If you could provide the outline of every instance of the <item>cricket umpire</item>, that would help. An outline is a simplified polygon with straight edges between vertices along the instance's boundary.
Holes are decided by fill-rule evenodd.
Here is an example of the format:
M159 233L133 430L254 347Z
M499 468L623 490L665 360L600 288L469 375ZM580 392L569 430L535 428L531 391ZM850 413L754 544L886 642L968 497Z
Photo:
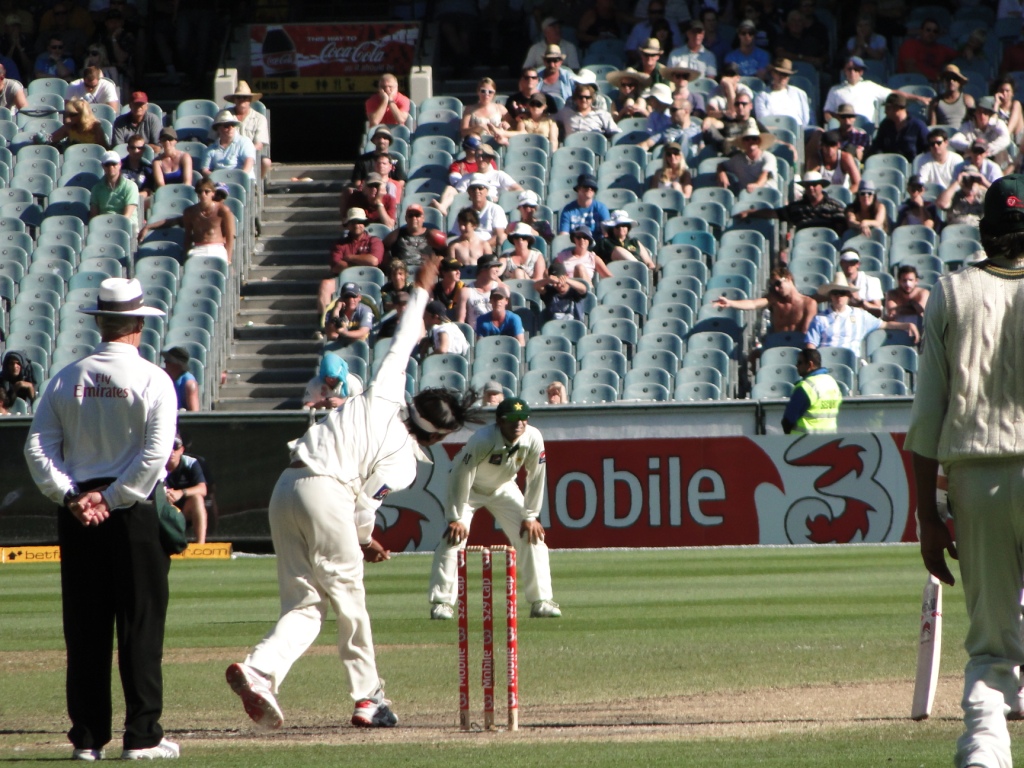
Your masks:
M417 460L430 461L420 446L432 446L465 424L476 393L462 395L436 388L421 390L406 407L405 371L412 352L422 334L424 309L437 277L437 261L430 258L419 267L408 304L376 376L365 392L349 398L306 432L303 437L290 443L292 463L280 476L269 503L269 520L277 559L281 614L275 628L254 648L243 663L230 664L225 677L252 720L267 728L280 728L284 718L275 696L291 667L317 637L329 604L337 616L339 655L348 675L348 693L356 704L351 723L359 727L393 727L399 722L386 701L378 673L363 581L363 563L389 560L389 554L372 536L377 509L390 492L411 486L417 475Z
M1020 684L1017 667L1024 662L1020 602L1024 557L1024 380L1017 366L1024 353L1024 175L1014 174L999 179L987 190L980 227L982 242L988 258L940 278L924 310L925 344L919 366L918 383L905 448L913 452L922 556L927 570L949 586L955 582L944 555L959 559L969 622L965 647L968 653L962 702L965 728L957 743L955 763L958 767L1010 768L1012 761L1006 715L1016 700ZM948 479L948 496L957 538L955 546L937 511L936 478L940 463Z
M161 664L168 597L169 557L161 545L159 524L152 494L163 494L162 481L175 434L177 399L171 380L163 370L140 357L138 352L145 316L163 316L163 311L143 306L143 289L138 281L111 277L100 284L96 308L79 310L95 316L102 340L90 355L63 368L52 379L35 413L24 452L34 481L45 496L58 504L58 538L60 546L63 624L67 653L66 695L75 759L92 761L103 757L103 748L111 738L111 687L112 637L116 626L119 669L126 705L123 759L178 758L178 745L164 738L160 721L163 700Z
M545 543L545 531L538 519L544 499L546 476L545 446L540 431L527 423L531 413L530 406L521 398L508 398L497 406L495 423L479 429L455 457L450 477L445 515L449 525L434 554L429 595L432 619L444 620L453 619L456 594L457 550L466 546L474 512L485 506L494 516L510 541L520 553L522 591L531 605L531 618L555 618L561 616L559 606L553 601L548 548ZM518 472L526 467L526 496L516 484Z

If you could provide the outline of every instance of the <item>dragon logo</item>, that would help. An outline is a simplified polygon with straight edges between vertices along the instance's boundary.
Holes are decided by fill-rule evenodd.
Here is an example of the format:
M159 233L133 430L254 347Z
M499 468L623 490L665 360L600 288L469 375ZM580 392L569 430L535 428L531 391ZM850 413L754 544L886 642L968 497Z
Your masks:
M439 445L431 448L432 464L418 463L417 478L410 488L400 491L393 491L385 497L387 503L378 509L375 536L385 548L393 552L418 551L432 551L441 537L446 526L442 501L446 493L447 480L451 463L449 456Z

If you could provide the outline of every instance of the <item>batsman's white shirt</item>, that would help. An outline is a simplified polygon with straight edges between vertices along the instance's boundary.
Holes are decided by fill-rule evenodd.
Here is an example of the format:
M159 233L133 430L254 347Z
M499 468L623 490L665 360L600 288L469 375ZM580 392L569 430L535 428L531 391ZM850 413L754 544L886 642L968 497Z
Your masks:
M117 342L103 342L90 355L63 368L51 380L37 407L24 452L33 478L43 494L59 505L75 482L108 477L118 478L102 493L111 509L127 507L148 498L157 482L166 477L165 465L172 451L177 417L177 400L172 381L165 371L141 357L133 345Z

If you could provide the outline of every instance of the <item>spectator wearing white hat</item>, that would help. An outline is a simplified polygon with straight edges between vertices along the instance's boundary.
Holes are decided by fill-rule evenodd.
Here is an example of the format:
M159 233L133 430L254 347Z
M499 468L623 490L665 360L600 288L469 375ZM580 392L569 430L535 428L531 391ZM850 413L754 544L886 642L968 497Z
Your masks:
M574 71L580 68L580 60L577 48L572 42L564 39L561 32L561 23L557 18L548 16L541 21L541 29L542 39L529 47L521 68L543 69L545 55L549 46L554 45L559 47L564 56L565 66Z
M215 170L226 168L242 170L255 180L255 170L256 149L251 140L239 134L238 130L240 123L236 116L229 110L222 110L214 120L213 127L219 138L208 146L199 169L203 176L207 177Z
M124 215L134 222L139 204L139 188L121 173L121 158L115 151L106 151L102 157L101 161L105 177L92 188L90 200L90 217L112 213Z
M664 83L656 83L642 94L645 101L650 111L647 117L645 126L647 131L653 135L663 133L672 123L672 117L669 110L673 102L673 96L672 89Z
M629 236L630 229L637 224L624 210L613 210L609 219L602 224L605 231L605 236L594 248L594 252L606 265L614 261L638 261L643 263L650 269L655 269L656 265L648 249L637 239Z
M717 167L718 184L727 189L730 185L729 173L735 177L741 189L749 192L762 187L778 189L778 167L775 155L766 151L776 139L770 134L759 131L755 125L749 125L739 138L743 148L742 152L735 154Z
M621 128L617 125L608 111L594 109L593 105L596 89L593 85L577 85L573 93L571 103L567 103L556 115L556 119L562 127L565 137L577 132L598 132L609 138L621 132Z
M506 214L498 205L489 199L491 187L486 177L481 174L473 174L468 185L468 194L470 201L470 207L476 214L479 220L476 231L476 236L481 240L488 241L493 252L505 241L508 222ZM449 234L457 236L460 232L458 222L450 229Z
M770 116L788 116L794 118L800 126L807 127L813 125L814 119L810 112L808 97L805 91L790 84L790 77L796 73L789 58L776 58L770 68L771 88L756 95L754 101L755 115L762 120Z
M849 283L857 292L850 297L850 306L862 309L876 316L881 316L884 292L879 278L860 269L861 261L859 252L852 248L847 248L841 251L839 259L840 268Z
M531 226L521 221L515 224L509 231L508 236L513 249L505 254L505 270L501 276L502 280L519 279L541 280L544 276L546 263L543 254L532 246L538 236Z
M537 218L537 214L540 204L539 196L531 190L525 190L520 193L517 202L517 206L519 213L520 221L528 225L543 239L549 244L553 241L555 234L549 221Z

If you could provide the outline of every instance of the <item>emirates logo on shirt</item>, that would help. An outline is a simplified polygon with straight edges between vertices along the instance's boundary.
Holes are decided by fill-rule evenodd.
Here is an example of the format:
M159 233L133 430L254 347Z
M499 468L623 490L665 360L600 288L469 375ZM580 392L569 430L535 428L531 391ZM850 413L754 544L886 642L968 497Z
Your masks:
M1024 208L1024 201L1023 201L1015 195L1011 195L1006 201L1007 206L1014 208Z

